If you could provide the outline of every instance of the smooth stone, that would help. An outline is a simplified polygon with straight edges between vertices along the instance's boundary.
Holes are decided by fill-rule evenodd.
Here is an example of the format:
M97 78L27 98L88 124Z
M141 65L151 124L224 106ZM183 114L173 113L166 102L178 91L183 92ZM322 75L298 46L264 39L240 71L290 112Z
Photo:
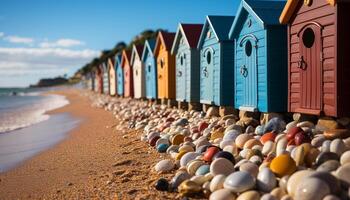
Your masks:
M270 166L271 171L277 175L278 177L282 177L286 175L290 175L294 172L296 171L296 165L294 160L287 154L283 154L276 157L271 161Z
M184 196L191 196L196 194L200 192L202 188L200 188L202 187L195 182L190 180L185 180L178 186L178 190L181 195Z
M254 155L250 157L249 160L249 161L258 165L260 165L262 162L262 158L257 155Z
M258 177L257 176L259 172L259 169L257 165L251 162L245 162L247 163L243 163L239 168L239 171L245 171L249 173L254 177Z
M199 153L203 153L207 150L209 146L207 145L202 145L204 146L199 146L198 149L197 147L195 152Z
M154 147L156 144L157 140L161 139L160 138L160 136L154 136L156 137L152 137L149 141L150 146Z
M342 200L340 198L334 195L327 195L321 200Z
M196 170L195 175L204 175L208 173L209 173L210 169L210 166L206 164L204 165L202 165Z
M315 127L314 123L313 123L309 121L302 121L304 122L299 122L297 125L297 127L301 127L302 129L302 127L313 128Z
M297 166L302 166L304 163L304 158L305 160L306 153L303 146L298 146L297 148L296 146L294 153L295 151L293 158L294 159Z
M260 199L260 195L259 192L252 190L250 191L248 191L244 192L237 197L237 200L256 200Z
M264 125L260 125L256 127L254 133L255 131L255 134L259 135L263 135L264 134L265 126Z
M179 151L189 152L193 152L194 150L194 148L190 145L182 145L184 146L180 146L178 150Z
M160 136L160 133L158 132L151 132L151 133L147 135L147 137L148 141L152 139L153 137Z
M305 162L308 167L312 167L314 164L318 155L320 154L320 151L319 150L315 148L311 148L307 153L304 162L305 160Z
M177 153L175 159L177 160L181 160L182 156L183 156L187 153L189 152L183 151L179 151L181 152Z
M277 187L275 188L269 193L278 199L281 199L285 194L286 196L286 191L279 187Z
M288 131L286 135L287 140L289 141L294 139L297 133L303 132L303 130L299 127L294 127L289 130Z
M322 143L321 150L323 152L329 152L330 150L331 141L330 140L326 140Z
M205 164L203 161L199 160L194 160L190 162L189 162L187 166L187 172L191 175L195 175L196 172L199 167Z
M235 124L236 120L232 118L228 119L225 120L225 125L226 127L231 125Z
M295 145L299 146L300 145L304 143L310 143L311 141L311 137L307 134L303 132L300 132L296 134L294 138L294 141ZM293 142L292 140L291 142Z
M296 121L291 121L293 122L289 122L286 126L286 130L289 131L291 128L296 127L298 122Z
M324 181L324 182L328 184L330 191L333 194L337 194L339 193L341 189L340 182L336 177L331 174L327 172L316 172L309 176L311 178L317 178Z
M243 148L246 149L252 149L253 147L253 146L257 145L262 146L262 143L258 140L254 138L253 139L249 139L249 140L245 142Z
M179 188L178 187L182 182L191 178L191 174L190 176L187 172L179 172L181 173L177 173L173 178L171 182L171 185L173 189L175 188Z
M283 176L282 179L281 177L278 183L279 187L283 189L285 191L287 191L287 187L288 181L290 177L289 175L285 175L287 176Z
M220 189L218 190L217 190L210 195L209 200L234 200L236 199L234 193L233 195L229 189Z
M262 150L262 154L265 155L265 156L274 151L275 147L275 143L271 141L269 141L265 142L265 143Z
M165 153L167 150L169 146L168 144L161 144L157 145L157 148L156 148L159 153Z
M235 164L235 160L233 155L229 152L225 151L221 151L217 153L213 156L213 158L214 160L220 158L224 158L230 161L234 164Z
M248 125L245 131L245 133L254 133L255 132L255 128L254 127L249 125L249 127Z
M264 168L258 173L257 178L257 186L259 190L265 192L269 192L274 188L276 187L276 181L277 181L275 176L273 172L268 168Z
M163 178L160 178L155 184L155 188L160 191L167 191L169 187L169 184L167 180Z
M209 124L207 122L203 121L199 123L198 126L198 131L201 132L209 126Z
M168 138L166 138L160 137L162 138L158 139L155 146L158 146L160 144L165 144L169 145L169 141Z
M330 160L326 161L319 166L318 166L316 170L319 171L327 172L331 172L336 170L341 165L339 161L335 160Z
M261 196L260 200L279 200L274 196L273 195L266 193L268 194L263 194L265 195Z
M213 158L214 155L220 151L220 149L218 147L212 146L208 148L204 154L203 159L204 161L211 162Z
M292 196L291 198L291 196L287 194L283 196L280 200L294 200Z
M175 126L185 126L189 123L188 120L189 119L184 118L180 118L182 119L179 119L176 121L174 123Z
M175 167L173 162L171 160L167 159L166 160L162 160L155 165L155 168L156 172L160 173L167 172L168 172L174 169L174 167Z
M229 175L225 180L224 184L224 188L230 189L232 192L239 193L252 189L255 185L255 178L248 173L249 172L242 171L238 171Z
M235 145L228 145L224 147L223 151L231 153L231 154L236 156L238 152L238 151Z
M230 130L226 132L225 133L225 134L223 138L223 140L234 140L232 141L236 140L237 137L240 133L236 130Z
M270 141L274 142L277 135L275 132L268 132L261 136L260 140L262 144L264 144L268 141Z
M330 152L322 152L317 156L316 161L316 163L314 163L318 166L325 162L329 160L335 160L339 161L340 158L339 157L336 153Z
M177 145L173 145L169 146L166 152L169 154L171 153L169 152L178 152L179 148L179 146Z
M315 147L320 147L325 140L326 140L325 136L321 135L322 136L318 136L312 139L311 141L311 145Z
M235 142L237 147L241 149L245 148L244 147L244 144L249 140L254 138L250 135L246 133L240 135L236 138Z
M314 173L316 173L312 170L300 170L291 175L288 180L287 185L287 192L292 196L294 196L296 191L296 187L301 183L303 179L308 177Z
M349 150L345 152L341 155L340 160L341 165L343 165L347 163L350 163L350 150Z
M226 133L229 131L234 130L238 132L238 133L242 133L243 131L241 126L236 124L228 126L225 130L225 134Z
M350 185L350 163L347 163L341 166L336 170L335 174L337 177L345 187L349 187Z
M225 175L226 176L234 172L234 165L231 161L224 158L217 158L211 163L210 168L210 173L214 176L221 174Z
M194 152L188 152L182 156L180 160L180 166L183 167L187 165L190 161L194 160L197 156L201 155L201 154Z
M173 136L171 140L171 143L174 145L179 145L184 142L184 140L185 136L180 134L176 134L178 135Z
M279 140L278 141L276 145L276 155L278 156L284 153L286 150L288 142L286 138L284 138L286 137L282 138Z
M344 143L341 139L337 138L338 139L335 139L331 142L330 147L330 152L332 152L338 154L339 156L343 155L341 154L346 151L346 147Z
M322 180L315 178L308 177L302 180L298 185L296 189L294 198L300 200L322 200L326 195L330 194L330 189L327 183L326 183Z
M216 129L215 131L211 133L210 140L214 140L219 138L223 138L224 136L224 129L223 131L220 127L217 131Z
M331 139L340 138L342 139L350 137L350 130L346 129L332 129L324 131L323 135L324 135L326 139Z
M192 177L191 176L190 180L193 181L199 185L203 185L207 180L207 178L203 175L196 175Z
M235 145L235 144L234 140L223 140L219 143L221 144L219 145L221 149L223 149L228 145L232 145L230 146L234 145Z
M206 112L206 118L217 117L219 116L219 108L215 106L211 106L211 108L210 106Z
M339 125L337 121L332 118L328 117L321 117L323 118L319 118L317 124L317 126L323 127L327 129L335 129L339 128Z
M281 132L285 129L286 125L286 124L283 119L282 119L278 117L275 117L270 120L269 121L265 126L265 130L264 131L265 133L268 132L276 131L277 133Z
M220 174L215 176L214 176L210 183L210 191L213 192L215 191L223 188L223 185L226 178L226 176L222 174Z

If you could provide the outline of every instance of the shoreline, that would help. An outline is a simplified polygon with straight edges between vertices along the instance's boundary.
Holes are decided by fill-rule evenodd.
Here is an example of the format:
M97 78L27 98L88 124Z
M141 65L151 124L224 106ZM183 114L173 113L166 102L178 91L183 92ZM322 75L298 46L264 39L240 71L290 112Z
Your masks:
M91 107L91 102L88 95L81 95L87 91L70 88L60 91L55 91L51 93L65 96L70 102L68 105L48 112L48 114L69 113L74 117L80 119L81 123L67 134L64 139L49 149L41 152L10 171L0 174L0 199L59 199L84 198L127 199L141 198L150 199L174 199L176 194L172 194L156 191L153 186L159 175L153 172L150 172L150 168L160 159L158 153L151 150L146 143L140 141L140 132L132 130L127 132L121 131L114 128L119 122L111 113L104 110ZM169 176L172 174L166 174L162 176Z

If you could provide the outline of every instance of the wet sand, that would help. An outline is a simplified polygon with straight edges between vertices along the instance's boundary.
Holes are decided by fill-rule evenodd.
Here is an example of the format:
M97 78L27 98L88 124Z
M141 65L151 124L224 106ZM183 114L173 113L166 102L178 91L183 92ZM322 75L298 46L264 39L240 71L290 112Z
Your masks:
M64 107L51 112L50 114L61 113L69 113L74 117L81 119L80 125L71 131L67 137L61 142L50 149L39 154L15 168L7 172L0 174L0 199L105 199L174 199L176 194L170 193L159 192L154 189L153 184L160 176L153 172L151 169L157 161L162 160L161 156L146 144L140 141L140 133L136 131L116 130L115 127L119 122L111 113L100 109L91 107L89 98L82 91L75 89L65 89L67 90L54 92L66 96L71 103ZM170 177L171 173L161 176L166 177Z

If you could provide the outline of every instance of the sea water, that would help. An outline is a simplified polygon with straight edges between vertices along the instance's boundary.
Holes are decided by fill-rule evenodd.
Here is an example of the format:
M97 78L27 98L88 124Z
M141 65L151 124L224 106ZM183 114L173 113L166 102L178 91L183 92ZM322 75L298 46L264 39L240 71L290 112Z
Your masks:
M48 89L35 89L29 88L25 89L19 88L0 88L0 173L9 170L25 160L50 147L60 141L66 136L67 132L73 128L79 123L78 119L74 118L67 113L50 115L46 114L46 112L69 104L69 102L64 96L58 95L48 95L43 93L48 91Z

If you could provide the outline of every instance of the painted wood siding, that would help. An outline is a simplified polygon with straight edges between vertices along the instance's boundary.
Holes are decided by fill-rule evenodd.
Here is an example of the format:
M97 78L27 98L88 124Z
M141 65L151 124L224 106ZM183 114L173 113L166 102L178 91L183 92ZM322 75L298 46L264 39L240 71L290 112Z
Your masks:
M200 65L201 69L200 74L200 102L202 103L209 104L220 105L220 64L221 66L220 59L221 59L220 54L221 49L214 32L206 27L209 32L210 30L210 38L206 37L201 47L200 52ZM212 58L213 68L208 72L208 76L212 76L210 82L206 82L206 78L203 72L207 66L207 62L205 54L209 48L213 51Z
M267 81L268 85L267 94L268 101L267 110L261 112L283 112L287 111L288 87L287 88L288 80L288 65L287 36L287 27L283 26L269 26L267 33L267 59L267 70L268 76Z
M114 96L115 94L116 96L116 74L115 69L112 63L113 62L109 62L109 83L110 95Z
M176 69L175 73L176 79L176 100L181 101L187 102L190 98L190 94L191 90L190 91L191 79L190 73L191 65L191 56L190 49L186 43L186 42L181 36L180 40L179 38L180 42L175 58L176 60ZM181 62L182 59L182 64Z
M124 75L122 67L118 64L117 69L117 94L119 95L123 95L124 93Z
M167 51L163 45L161 46L157 59L158 84L158 98L174 99L176 98L175 89L176 89L175 82L175 56L171 55L169 51ZM161 63L163 59L163 66L161 66Z
M314 1L310 7L304 6L301 1L297 9L299 11L293 15L288 31L289 39L289 82L288 86L289 96L289 111L294 112L301 107L301 83L300 72L298 66L298 62L300 58L300 53L299 38L297 34L301 28L310 22L316 22L322 25L323 27L321 34L323 43L322 44L323 48L322 55L323 59L322 64L322 98L321 96L322 103L321 107L326 115L335 116L337 115L337 101L336 103L337 95L336 91L337 86L336 79L336 55L335 57L336 39L335 7L329 5L327 1Z
M144 64L145 70L145 74L146 78L145 83L146 81L146 88L145 86L146 92L146 97L149 99L157 99L157 69L155 59L150 52L148 54Z
M144 81L145 77L144 73L143 64L141 60L137 54L134 59L135 59L133 63L133 75L134 93L134 97L137 98L141 98L145 97L145 86Z
M103 64L103 93L105 94L109 94L109 77L108 68L106 64Z

